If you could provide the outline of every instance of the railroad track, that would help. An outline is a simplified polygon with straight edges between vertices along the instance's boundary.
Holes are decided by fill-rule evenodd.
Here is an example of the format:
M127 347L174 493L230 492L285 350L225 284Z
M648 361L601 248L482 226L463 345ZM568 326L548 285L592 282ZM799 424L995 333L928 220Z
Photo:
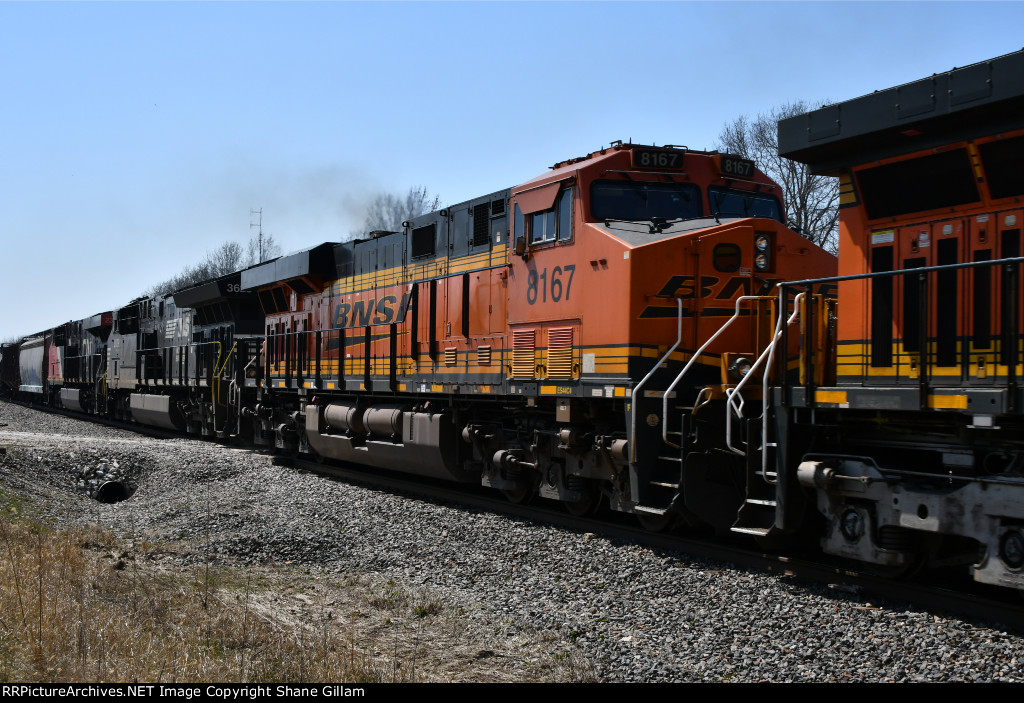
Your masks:
M556 503L537 498L526 504L516 504L489 490L476 486L424 479L390 471L328 461L322 463L293 456L277 455L274 462L333 478L360 483L374 488L501 514L642 545L647 547L729 564L743 570L758 570L792 580L796 587L826 587L845 596L855 595L862 600L864 609L906 607L927 610L938 615L952 614L977 626L994 626L1024 634L1024 594L986 587L967 579L940 582L884 577L857 569L856 565L823 561L819 554L815 558L771 553L728 540L682 531L651 532L633 524L631 516L607 511L594 517L575 517L566 512ZM167 430L114 420L90 417L88 421L157 439L183 438L180 434ZM24 407L77 420L85 421L79 413L18 402Z
M368 485L376 488L512 516L522 519L623 540L653 548L731 564L742 569L763 571L791 579L801 586L824 585L838 592L859 595L865 601L864 608L893 607L923 608L937 614L953 614L978 626L994 625L1024 633L1024 597L998 589L988 589L968 580L958 584L925 583L911 579L886 578L859 570L855 566L790 555L774 554L729 541L675 531L651 532L633 524L629 515L607 513L602 517L575 517L567 513L556 503L538 499L526 504L515 504L476 487L411 478L407 475L337 463L323 463L283 456L280 460L300 469Z

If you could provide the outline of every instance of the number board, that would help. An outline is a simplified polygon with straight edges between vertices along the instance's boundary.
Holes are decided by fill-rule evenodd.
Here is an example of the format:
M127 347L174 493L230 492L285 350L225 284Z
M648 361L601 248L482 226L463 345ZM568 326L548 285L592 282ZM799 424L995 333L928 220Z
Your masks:
M720 158L720 167L723 175L729 175L744 178L753 178L755 171L755 166L754 161L731 156L722 155Z
M671 150L661 150L637 149L632 152L633 160L633 166L641 168L655 168L682 169L684 165L684 152Z

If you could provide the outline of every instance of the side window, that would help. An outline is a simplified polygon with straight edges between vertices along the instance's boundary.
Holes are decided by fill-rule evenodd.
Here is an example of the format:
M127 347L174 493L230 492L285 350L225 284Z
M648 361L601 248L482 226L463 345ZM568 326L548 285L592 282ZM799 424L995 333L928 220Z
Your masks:
M556 233L556 226L555 209L534 213L530 219L530 243L533 244L541 243L555 239Z
M559 194L552 209L534 213L529 216L529 243L535 244L553 241L557 239L564 241L572 240L572 188L562 189ZM519 213L517 208L517 218Z

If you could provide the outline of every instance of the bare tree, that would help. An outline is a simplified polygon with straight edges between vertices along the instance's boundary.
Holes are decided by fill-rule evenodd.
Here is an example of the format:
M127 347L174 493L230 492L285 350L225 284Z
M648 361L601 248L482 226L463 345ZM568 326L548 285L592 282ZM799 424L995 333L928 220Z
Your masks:
M157 284L148 290L146 294L154 297L171 293L239 270L247 266L245 253L242 246L236 242L229 241L222 244L214 250L207 253L203 261L197 264L187 266L178 274ZM251 241L248 250L253 250Z
M423 214L436 210L440 207L440 196L431 197L426 187L413 187L403 196L386 193L380 194L373 199L368 207L363 226L366 232L377 231L402 231L402 222Z
M212 252L208 253L206 260L213 276L220 276L240 269L243 261L243 247L236 242L226 242Z
M271 234L262 234L262 243L259 235L254 235L247 244L243 267L249 267L269 260L277 257L282 254L282 249Z
M814 243L833 253L838 249L838 179L811 174L806 165L780 157L778 151L777 122L782 119L807 112L822 106L824 102L811 105L801 101L775 107L752 120L746 116L741 116L724 126L719 136L719 150L754 160L758 167L782 187L790 226Z

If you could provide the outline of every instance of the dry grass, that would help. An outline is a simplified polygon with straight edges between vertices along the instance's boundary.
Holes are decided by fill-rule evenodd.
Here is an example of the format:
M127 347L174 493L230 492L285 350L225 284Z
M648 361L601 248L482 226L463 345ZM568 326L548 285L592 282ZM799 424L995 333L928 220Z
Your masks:
M155 545L142 539L119 540L98 528L60 532L27 517L17 501L0 490L0 682L292 682L553 681L595 680L590 665L554 638L542 633L524 633L471 618L463 609L446 604L437 595L365 575L315 575L291 567L247 569L219 565L183 566L181 557L188 545Z
M170 682L297 682L341 680L354 682L417 681L417 672L375 661L359 651L354 642L324 628L301 627L257 613L249 604L258 584L216 582L205 575L225 576L225 571L202 568L184 577L138 566L137 562L148 557L146 544L135 553L120 552L106 535L81 532L57 532L38 525L0 519L0 681L36 682L57 681L122 682L141 681Z

